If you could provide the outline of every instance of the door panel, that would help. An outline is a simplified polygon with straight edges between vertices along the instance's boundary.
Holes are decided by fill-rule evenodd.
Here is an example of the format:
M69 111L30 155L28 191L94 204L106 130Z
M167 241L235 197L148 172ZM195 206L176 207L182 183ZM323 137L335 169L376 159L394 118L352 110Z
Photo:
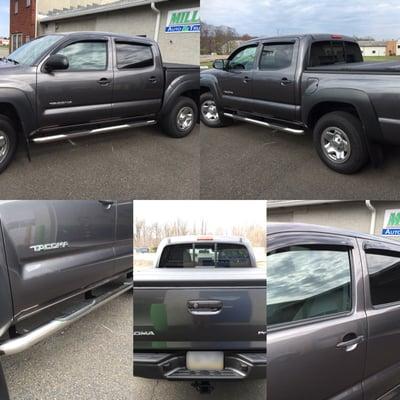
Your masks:
M133 272L133 201L126 201L124 202L118 202L117 207L116 243L115 244L115 268L117 273L128 271Z
M294 121L296 116L295 93L295 80L297 53L297 42L285 43L264 43L262 49L258 66L254 71L252 85L252 95L254 99L254 112L273 118Z
M111 109L113 86L113 75L109 41L90 41L70 42L54 52L67 56L70 63L70 69L48 72L42 67L37 73L37 93L38 123L41 128L58 127L88 123L94 123L111 118Z
M362 271L356 242L352 239L327 235L313 234L308 236L297 233L286 235L272 235L268 236L267 281L267 397L274 400L301 399L313 400L344 399L363 400L362 382L366 353L366 318L364 307Z
M138 117L157 114L161 110L164 86L164 72L161 66L161 60L155 55L151 46L141 44L132 42L115 42L116 54L116 66L114 74L113 116L121 118Z
M2 204L0 218L3 226L14 306L14 312L18 315L25 312L34 310L83 288L112 276L115 272L114 255L115 221L116 209L114 205L109 208L96 201L22 201Z

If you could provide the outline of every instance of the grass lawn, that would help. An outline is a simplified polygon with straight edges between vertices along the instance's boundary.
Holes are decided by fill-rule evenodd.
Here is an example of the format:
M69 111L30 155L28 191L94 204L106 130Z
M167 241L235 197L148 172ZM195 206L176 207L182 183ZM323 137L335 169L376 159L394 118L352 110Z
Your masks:
M390 61L400 61L400 56L365 56L364 59L364 61L372 62L377 61L377 62Z

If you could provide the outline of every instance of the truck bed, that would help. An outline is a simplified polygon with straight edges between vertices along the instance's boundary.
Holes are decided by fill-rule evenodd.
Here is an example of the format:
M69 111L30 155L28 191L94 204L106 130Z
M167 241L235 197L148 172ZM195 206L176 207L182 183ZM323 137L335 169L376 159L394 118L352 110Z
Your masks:
M318 71L323 72L327 71L340 72L346 72L375 73L400 72L400 61L386 61L384 62L365 62L357 63L339 64L322 66L312 67L307 67L306 71L316 72Z

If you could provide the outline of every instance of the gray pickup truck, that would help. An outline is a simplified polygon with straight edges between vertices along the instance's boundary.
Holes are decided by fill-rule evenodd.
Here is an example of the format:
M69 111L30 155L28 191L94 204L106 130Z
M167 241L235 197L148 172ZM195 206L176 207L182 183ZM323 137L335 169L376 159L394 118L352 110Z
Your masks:
M0 201L0 356L6 356L23 351L51 335L65 328L95 309L132 288L132 223L133 211L132 202L92 201Z
M382 400L399 399L400 392L400 242L379 237L331 228L302 224L268 224L267 289L267 398L275 400L301 399L314 400Z
M233 120L243 121L296 135L312 132L316 151L323 162L332 169L341 173L354 173L361 169L369 159L377 166L383 160L381 143L400 144L400 111L397 105L400 99L400 61L372 62L363 62L362 52L354 38L337 35L319 34L256 39L247 42L232 53L227 60L215 60L213 69L201 72L201 121L212 128L222 126Z
M177 138L184 137L192 131L198 119L199 66L163 63L158 44L150 39L95 32L77 32L42 36L24 45L0 61L0 172L4 170L12 160L19 139L26 144L28 157L31 143L46 143L160 123L165 134Z
M134 375L143 378L191 381L193 386L202 393L212 391L211 382L222 380L230 381L266 377L266 271L262 268L257 268L253 252L248 242L244 238L211 237L207 236L197 237L186 236L174 238L168 238L161 242L157 250L155 268L134 269Z

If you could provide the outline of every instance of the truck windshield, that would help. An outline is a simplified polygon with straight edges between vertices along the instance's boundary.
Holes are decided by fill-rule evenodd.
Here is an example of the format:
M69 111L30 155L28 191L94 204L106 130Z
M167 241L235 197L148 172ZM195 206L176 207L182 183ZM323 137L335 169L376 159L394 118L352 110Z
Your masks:
M363 57L360 48L356 42L336 41L321 41L312 43L309 66L314 67L338 64L341 63L345 64L350 63L363 62Z
M225 268L242 268L251 267L250 255L246 247L238 244L212 243L206 243L202 244L196 243L189 243L185 244L171 245L165 247L161 256L159 266L161 268L191 268L202 267Z
M48 35L46 36L40 37L32 41L25 44L17 49L8 56L7 60L14 62L17 64L27 65L31 65L41 58L42 55L56 42L62 37L58 35Z

